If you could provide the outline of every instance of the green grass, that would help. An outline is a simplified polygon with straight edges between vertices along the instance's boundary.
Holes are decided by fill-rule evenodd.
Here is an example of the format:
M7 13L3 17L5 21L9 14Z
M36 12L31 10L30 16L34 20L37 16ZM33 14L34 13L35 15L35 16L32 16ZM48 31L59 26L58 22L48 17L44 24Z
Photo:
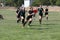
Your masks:
M47 22L45 18L43 18L42 26L41 24L40 26L38 19L38 15L36 16L36 20L34 20L30 28L29 29L27 24L25 28L22 28L21 21L18 25L16 22L16 15L15 11L7 10L0 10L0 15L1 13L4 17L4 20L0 20L0 40L60 40L60 12L50 12L49 15L49 20Z

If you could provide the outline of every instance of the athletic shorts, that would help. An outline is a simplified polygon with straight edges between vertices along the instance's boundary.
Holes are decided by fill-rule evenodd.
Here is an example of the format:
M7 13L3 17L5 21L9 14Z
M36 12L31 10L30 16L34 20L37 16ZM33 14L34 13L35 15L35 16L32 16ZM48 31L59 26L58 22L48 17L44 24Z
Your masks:
M48 15L48 12L46 12L45 15Z
M32 15L28 16L27 15L27 19L28 21L31 17L32 19Z
M39 14L39 16L43 16L43 12L42 14Z

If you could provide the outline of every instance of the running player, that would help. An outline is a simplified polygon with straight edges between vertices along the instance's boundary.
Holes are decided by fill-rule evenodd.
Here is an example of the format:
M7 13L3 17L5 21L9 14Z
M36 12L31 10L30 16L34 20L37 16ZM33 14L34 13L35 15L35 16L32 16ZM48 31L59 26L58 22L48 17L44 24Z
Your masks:
M29 24L29 27L32 22L33 10L32 6L30 9L27 17L24 25L29 21L28 26Z
M45 13L46 18L48 21L48 6L46 6Z
M25 9L26 8L22 7L21 6L20 15L22 22L24 28L25 16Z
M16 12L17 18L17 23L19 23L20 19L21 21L19 10L20 12L20 8L18 8Z
M39 15L39 21L41 25L43 14L44 11L41 4L39 8L38 7Z

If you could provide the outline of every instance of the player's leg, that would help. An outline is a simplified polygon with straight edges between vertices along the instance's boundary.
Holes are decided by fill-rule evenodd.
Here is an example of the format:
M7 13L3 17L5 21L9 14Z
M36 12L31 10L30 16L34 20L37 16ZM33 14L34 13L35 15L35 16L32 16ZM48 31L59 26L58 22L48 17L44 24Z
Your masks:
M17 23L19 23L19 19L17 17Z
M24 16L21 16L21 18L23 26L24 26L25 19Z
M46 18L48 21L48 13L45 13Z
M25 25L28 21L30 17L28 15L25 21L24 25L25 27Z
M32 17L33 17L33 21L35 21L35 12Z
M40 25L42 21L42 14L41 16L40 14L39 19Z
M29 24L29 27L32 22L32 18L30 18L29 21L28 26Z
M46 19L48 20L48 15L46 15Z
M21 18L17 18L17 22L18 24Z
M21 22L21 19L20 14L17 14L17 22L18 24L20 20Z

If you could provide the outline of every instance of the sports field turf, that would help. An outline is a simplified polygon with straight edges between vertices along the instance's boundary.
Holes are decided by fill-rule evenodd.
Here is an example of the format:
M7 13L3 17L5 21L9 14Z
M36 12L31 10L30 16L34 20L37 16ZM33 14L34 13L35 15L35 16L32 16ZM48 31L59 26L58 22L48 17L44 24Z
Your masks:
M27 24L25 28L22 28L22 26L21 21L18 25L16 22L16 15L15 11L7 10L0 10L0 15L1 13L4 17L4 20L0 20L0 40L60 40L60 12L50 12L49 15L49 20L47 22L44 16L43 20L42 25L40 25L38 19L38 15L36 16L36 20L33 20L31 27L27 27L29 26Z

